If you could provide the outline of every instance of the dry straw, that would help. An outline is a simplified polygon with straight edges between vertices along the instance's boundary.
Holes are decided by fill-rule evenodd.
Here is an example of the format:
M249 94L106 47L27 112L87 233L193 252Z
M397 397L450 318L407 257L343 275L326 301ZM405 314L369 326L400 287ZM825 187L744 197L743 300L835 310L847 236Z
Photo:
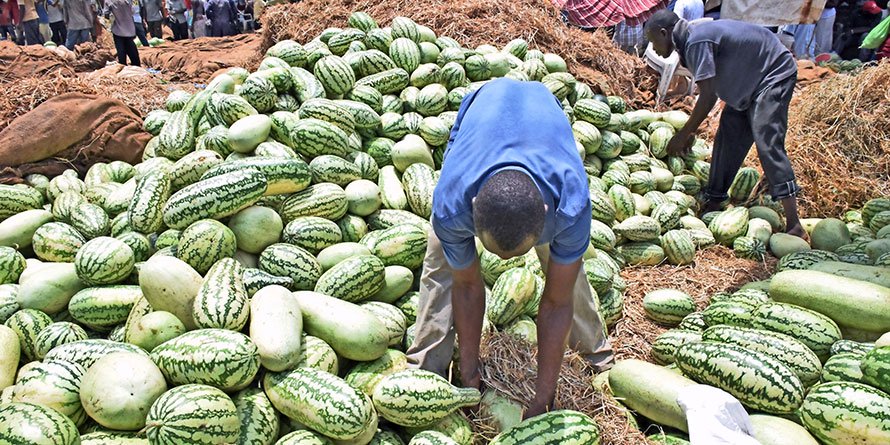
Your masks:
M595 374L589 363L575 352L567 352L564 359L558 384L555 405L555 409L571 409L590 415L600 427L602 445L639 445L647 443L644 434L628 423L625 409L611 397L594 389L591 382ZM504 395L527 407L534 395L535 381L537 368L536 349L530 344L511 335L503 333L496 333L486 337L481 352L483 381L486 386L497 390ZM479 438L478 443L487 443L495 434L493 427L483 418L470 416Z
M797 179L804 191L800 199L803 215L818 217L842 215L847 209L860 207L868 199L878 196L890 196L890 86L890 61L885 61L879 65L862 70L858 75L838 75L820 83L812 84L796 94L791 104L786 145Z
M570 72L602 93L621 95L633 101L639 97L638 86L652 80L641 59L619 51L603 31L588 32L562 24L557 8L548 0L525 0L505 1L483 0L458 0L427 2L408 0L395 0L384 2L365 0L306 0L290 5L275 6L266 10L262 19L264 40L260 48L262 52L278 40L291 39L304 43L318 36L327 27L346 27L348 17L352 11L364 11L372 15L381 26L388 26L394 16L406 16L442 35L452 37L465 46L474 47L483 44L503 45L516 38L523 38L530 42L530 47L558 54L568 62Z
M696 253L695 263L684 266L674 266L666 264L654 267L640 266L626 268L621 273L628 285L625 296L625 307L623 317L610 332L613 347L619 359L633 358L652 361L650 357L651 346L657 336L666 331L667 327L656 324L646 317L642 305L642 300L646 293L654 290L667 288L678 289L692 296L696 302L698 309L704 309L712 295L719 292L736 290L746 283L762 280L771 276L775 267L775 259L769 256L762 262L737 258L731 249L721 246L715 246Z

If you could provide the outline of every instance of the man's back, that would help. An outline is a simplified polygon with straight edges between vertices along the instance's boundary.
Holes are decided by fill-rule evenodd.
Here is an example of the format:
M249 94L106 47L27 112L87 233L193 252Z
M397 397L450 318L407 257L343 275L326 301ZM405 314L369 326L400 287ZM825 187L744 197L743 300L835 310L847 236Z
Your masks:
M716 83L717 95L730 106L740 110L747 109L754 97L767 86L772 85L796 74L796 63L792 55L781 43L776 35L763 27L733 20L717 20L690 24L687 36L677 36L678 29L675 28L675 42L683 60L684 65L692 71L697 81L713 78Z
M93 14L90 0L65 0L63 4L66 19L66 23L69 30L80 30L93 28Z
M548 208L541 243L551 243L552 254L559 260L575 254L560 248L560 237L565 240L570 230L589 231L590 217L588 183L570 125L557 100L545 86L538 82L523 82L507 79L498 79L488 83L464 99L451 135L440 178L434 193L433 220L438 233L451 263L451 244L471 242L473 234L472 201L481 186L494 172L514 168L527 172L536 183ZM576 223L585 219L586 225Z

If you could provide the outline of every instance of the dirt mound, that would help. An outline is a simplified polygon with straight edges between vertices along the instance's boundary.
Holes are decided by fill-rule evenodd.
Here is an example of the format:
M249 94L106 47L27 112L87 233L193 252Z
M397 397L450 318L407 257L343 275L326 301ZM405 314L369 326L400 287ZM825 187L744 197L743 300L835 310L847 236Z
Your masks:
M236 36L221 38L202 38L169 42L157 47L146 47L140 48L140 56L143 66L159 70L162 77L169 80L205 83L219 70L235 66L247 67L247 62L255 56L260 45L260 36L256 34L242 34Z
M432 29L438 34L452 37L465 46L473 47L483 44L503 45L515 38L523 38L529 41L531 47L558 54L567 60L571 72L600 92L621 95L636 103L641 98L638 89L651 90L652 78L641 59L619 51L603 31L588 32L562 24L558 9L548 0L520 0L508 2L489 0L454 0L446 2L418 2L410 0L397 0L386 2L363 0L306 0L290 5L274 6L266 10L263 17L263 41L260 47L260 55L276 41L286 39L307 42L329 27L345 27L350 13L354 11L364 11L370 14L383 26L388 25L394 16L406 16Z

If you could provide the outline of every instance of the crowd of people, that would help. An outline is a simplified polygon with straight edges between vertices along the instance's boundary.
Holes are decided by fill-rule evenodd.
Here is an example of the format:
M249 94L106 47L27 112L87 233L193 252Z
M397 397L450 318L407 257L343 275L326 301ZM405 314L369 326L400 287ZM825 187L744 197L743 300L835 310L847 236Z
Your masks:
M814 60L821 55L832 55L847 60L857 59L866 61L890 57L890 39L886 39L883 44L874 49L860 48L865 36L887 16L888 0L827 0L819 21L813 24L797 24L770 28L798 59ZM614 42L626 52L642 54L648 44L643 33L645 20L635 18L623 21L613 26L611 30ZM720 19L720 5L708 9L704 0L671 0L666 7L687 22L705 18ZM585 28L586 22L572 23L572 15L567 13L566 18L572 24ZM587 0L578 0L581 4Z
M96 40L97 35L107 28L113 36L119 60L123 65L128 57L132 65L139 65L136 39L144 46L149 46L148 37L163 39L164 25L169 28L173 41L207 36L220 37L234 35L242 31L244 17L252 17L255 2L243 0L0 0L0 40L9 40L21 45L42 45L48 42L73 50L77 44Z

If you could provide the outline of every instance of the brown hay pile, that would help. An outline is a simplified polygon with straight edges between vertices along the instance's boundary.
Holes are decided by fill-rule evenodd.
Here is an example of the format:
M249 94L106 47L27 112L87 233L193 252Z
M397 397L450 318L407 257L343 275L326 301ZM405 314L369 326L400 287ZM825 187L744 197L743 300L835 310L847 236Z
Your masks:
M775 268L775 258L769 256L762 262L736 258L731 249L721 246L715 246L696 253L695 264L684 266L661 265L656 267L646 266L630 267L622 270L621 274L628 284L625 296L624 316L609 333L616 359L627 359L631 358L652 361L649 356L652 344L657 336L667 330L665 326L658 325L644 315L642 300L645 294L656 289L673 288L685 292L694 298L699 309L703 309L713 294L723 291L735 290L747 283L768 278Z
M345 27L350 13L354 11L364 11L370 14L384 27L396 16L407 16L443 35L455 38L463 45L473 47L483 44L503 45L515 38L523 38L530 42L530 47L558 54L566 60L571 72L600 92L621 95L633 102L651 98L639 96L638 85L651 83L652 77L642 60L618 50L603 31L587 32L563 24L559 17L559 10L548 0L520 0L503 2L491 0L453 0L446 2L419 2L411 0L395 0L387 2L364 0L306 0L290 5L275 6L267 9L263 16L263 39L259 55L278 40L289 39L305 43L317 36L327 27Z
M801 213L808 216L840 216L848 209L860 207L868 199L878 196L890 196L890 86L890 61L885 61L877 66L865 69L856 76L838 75L804 89L796 95L791 105L786 145L798 182L804 191L800 199Z
M125 78L115 76L77 77L57 75L53 77L27 77L6 82L0 79L0 88L13 93L0 96L0 131L6 128L13 119L28 112L50 98L64 93L75 92L108 96L119 100L136 110L140 116L145 116L149 111L163 107L167 94L174 89L184 89L192 93L196 88L190 84L167 84L152 76Z
M592 417L600 427L601 443L605 445L639 445L648 443L641 432L628 424L624 409L614 399L595 390L591 384L594 373L588 362L575 352L567 351L564 359L558 384L555 405L556 409L569 409L579 411ZM482 378L485 385L494 389L526 406L530 403L534 395L537 364L535 347L522 340L509 334L497 333L485 337L481 348ZM485 443L493 437L493 430L485 423L485 419L473 418L474 427Z
M150 67L161 71L160 75L169 80L187 82L207 83L217 71L235 66L250 68L256 68L247 64L256 55L261 42L258 34L240 34L235 36L216 38L200 38L169 42L157 47L144 47L140 49L140 56L143 66Z

